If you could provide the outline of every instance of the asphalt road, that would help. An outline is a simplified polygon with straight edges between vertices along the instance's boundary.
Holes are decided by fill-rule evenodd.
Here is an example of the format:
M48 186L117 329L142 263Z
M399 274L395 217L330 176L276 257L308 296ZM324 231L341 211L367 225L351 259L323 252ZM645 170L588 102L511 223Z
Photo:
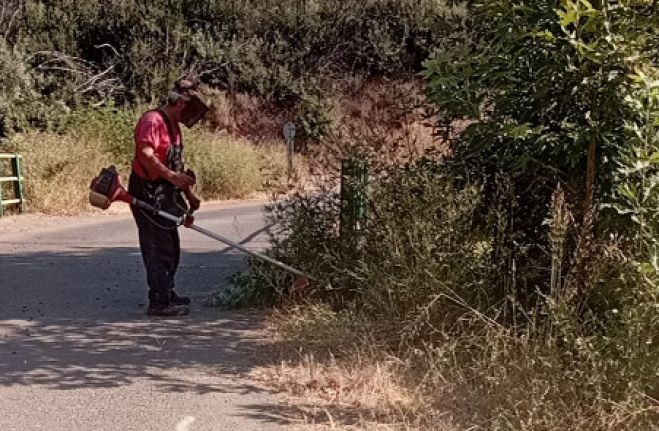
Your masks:
M248 379L245 374L261 363L263 345L259 337L260 316L253 312L228 312L203 306L209 293L226 285L226 277L242 267L243 256L219 243L187 229L181 228L182 258L177 278L177 292L193 297L192 314L183 318L161 319L146 317L146 297L145 276L137 246L137 235L131 216L125 212L121 214L63 218L43 218L28 216L0 219L0 430L127 431L283 430L294 427L283 415L275 397ZM260 203L242 205L208 205L197 217L198 224L236 240L247 239L246 245L258 250L264 246L263 221Z

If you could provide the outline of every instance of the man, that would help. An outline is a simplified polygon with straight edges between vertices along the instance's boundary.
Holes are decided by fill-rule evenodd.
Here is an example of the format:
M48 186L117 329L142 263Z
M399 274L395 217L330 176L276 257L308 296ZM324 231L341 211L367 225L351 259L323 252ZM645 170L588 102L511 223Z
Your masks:
M199 208L200 202L191 189L196 181L192 171L184 171L182 155L183 148L180 122L191 128L206 112L208 108L196 96L197 85L193 81L179 80L174 86L168 97L168 103L160 109L146 112L138 121L134 132L135 152L129 184L129 192L136 198L151 204L164 211L180 216ZM179 263L180 253L180 242L176 225L154 214L135 207L131 208L138 229L140 249L147 274L147 281L149 288L149 305L147 314L154 316L181 316L189 313L187 306L190 302L189 298L178 296L174 289L174 277Z

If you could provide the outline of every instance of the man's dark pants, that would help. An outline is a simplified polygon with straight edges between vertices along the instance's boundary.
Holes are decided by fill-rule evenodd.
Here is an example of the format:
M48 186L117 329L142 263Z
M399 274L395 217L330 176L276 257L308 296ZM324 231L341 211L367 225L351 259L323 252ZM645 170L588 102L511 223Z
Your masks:
M180 256L180 242L177 228L172 226L165 220L152 214L148 214L137 208L130 206L137 225L141 252L147 275L147 283L149 287L149 300L151 306L160 308L169 306L171 291L174 287L174 277L179 264ZM138 199L144 199L144 181L137 174L132 173L129 184L129 192Z

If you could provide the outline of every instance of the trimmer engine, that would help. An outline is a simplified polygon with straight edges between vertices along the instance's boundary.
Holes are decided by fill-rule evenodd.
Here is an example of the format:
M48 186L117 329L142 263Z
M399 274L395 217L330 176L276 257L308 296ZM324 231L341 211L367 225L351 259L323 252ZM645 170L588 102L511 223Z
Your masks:
M104 210L108 209L113 201L120 200L128 203L132 203L132 197L126 191L121 184L121 178L114 165L112 165L107 168L103 168L98 176L91 181L89 198L90 204Z

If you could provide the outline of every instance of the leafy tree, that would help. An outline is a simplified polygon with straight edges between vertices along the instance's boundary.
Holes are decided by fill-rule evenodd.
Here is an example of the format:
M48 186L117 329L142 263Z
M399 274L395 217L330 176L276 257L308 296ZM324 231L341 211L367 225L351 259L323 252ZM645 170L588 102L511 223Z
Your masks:
M527 270L518 269L528 277L540 261L546 263L547 235L540 227L548 212L551 194L557 183L563 184L578 212L585 216L594 202L603 203L616 201L623 179L619 174L621 166L636 163L638 154L629 138L635 125L647 124L646 111L638 105L638 74L656 77L659 21L655 2L650 0L600 1L574 0L480 0L470 2L469 18L465 25L466 37L458 46L438 51L425 65L429 98L441 108L447 133L456 124L467 124L453 141L453 164L459 174L484 180L490 207L506 208L505 220L496 223L496 231L504 230L505 246L516 250L518 262ZM602 228L616 217L611 213L599 223ZM610 223L609 227L620 230L621 226Z

